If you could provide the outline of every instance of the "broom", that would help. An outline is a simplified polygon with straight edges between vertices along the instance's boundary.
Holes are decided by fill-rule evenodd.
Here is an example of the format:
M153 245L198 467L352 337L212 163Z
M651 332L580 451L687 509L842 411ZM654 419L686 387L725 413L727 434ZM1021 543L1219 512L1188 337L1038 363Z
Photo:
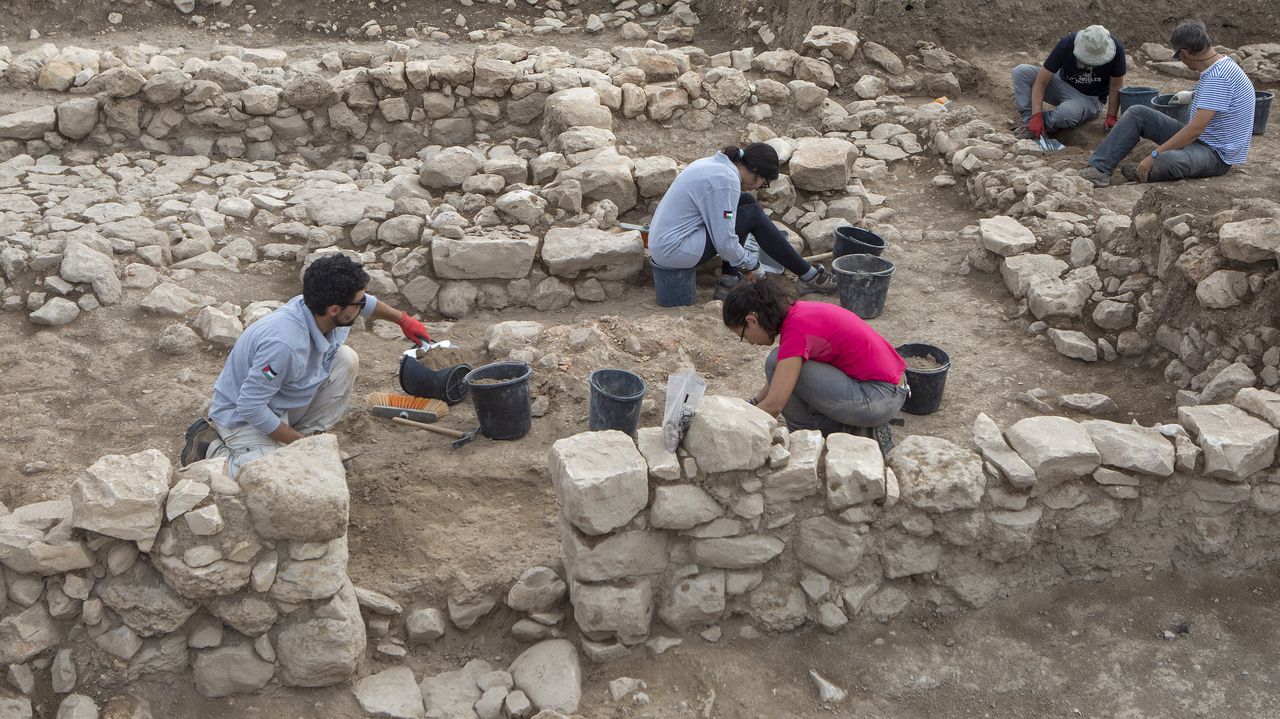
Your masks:
M372 414L376 417L385 418L399 417L423 423L433 423L448 412L448 405L440 399L426 398L388 392L375 392L367 395L366 401Z

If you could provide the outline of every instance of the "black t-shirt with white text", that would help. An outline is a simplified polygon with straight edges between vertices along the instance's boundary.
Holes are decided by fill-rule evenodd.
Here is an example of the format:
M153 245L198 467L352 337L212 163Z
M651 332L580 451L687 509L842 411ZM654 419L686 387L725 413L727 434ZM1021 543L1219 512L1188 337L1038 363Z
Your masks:
M1057 74L1083 94L1101 98L1108 96L1110 77L1120 77L1126 75L1126 64L1125 51L1121 42L1112 35L1116 50L1113 59L1105 65L1093 67L1080 63L1073 52L1076 33L1073 32L1062 38L1044 62L1044 69Z

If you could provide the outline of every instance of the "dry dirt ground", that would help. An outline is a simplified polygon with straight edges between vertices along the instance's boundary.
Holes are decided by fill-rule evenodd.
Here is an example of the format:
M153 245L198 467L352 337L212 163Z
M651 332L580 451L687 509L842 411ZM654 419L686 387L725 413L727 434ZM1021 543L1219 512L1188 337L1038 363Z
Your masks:
M1163 577L1063 588L950 619L922 616L885 626L852 628L832 637L813 632L755 641L740 640L730 624L719 646L696 639L658 659L643 657L589 670L586 716L1122 716L1274 716L1275 602L1280 586L1273 576L1227 581ZM440 605L451 591L504 586L530 565L557 561L556 503L546 474L546 451L554 440L586 429L586 374L606 364L638 371L648 380L652 402L642 421L656 425L666 373L691 362L718 393L747 396L758 388L765 349L739 343L720 325L705 287L695 307L662 309L643 286L617 300L547 313L516 309L433 325L437 335L476 349L490 323L513 319L537 319L558 338L571 326L598 321L609 349L558 353L559 367L534 369L535 394L551 399L549 412L518 442L479 440L453 451L444 438L384 424L355 407L337 430L345 451L353 453L350 574L356 583L415 603ZM152 349L166 321L143 315L134 297L54 331L39 330L18 314L0 314L0 397L0 501L11 506L65 494L76 473L104 454L159 448L176 460L182 429L203 407L226 353L209 347L176 359ZM894 344L923 340L946 348L953 360L941 412L925 417L908 416L897 434L928 433L968 445L974 415L985 412L1004 425L1035 413L1015 397L1036 386L1059 394L1094 391L1112 396L1120 408L1113 420L1165 421L1172 415L1172 392L1158 372L1131 360L1085 365L1059 356L1045 339L1026 332L1028 322L996 277L956 273L968 247L954 240L906 239L885 251L897 264L885 313L871 324ZM169 686L143 685L162 717L359 716L346 689L210 702ZM956 231L980 217L958 187L939 191L928 181L940 168L930 160L895 164L889 181L873 188L888 195L898 229ZM473 630L414 653L410 664L419 675L453 668L475 656L504 665L520 647L498 630L508 618L495 613ZM285 299L298 291L296 266L263 264L260 271L231 275L199 274L189 288L243 305L261 299ZM623 126L618 137L646 153L660 149L687 162L736 137L734 127L696 138L647 126ZM350 342L363 358L356 395L396 388L395 371L404 342L357 331ZM1186 184L1187 192L1275 193L1275 135L1258 138L1248 169L1218 180ZM984 61L992 81L980 97L965 97L998 119L1012 113L1000 90L1010 66L1027 58L1010 55ZM652 705L620 708L605 701L604 683L623 674L648 680ZM806 672L813 667L850 690L855 699L835 712L819 708ZM1104 194L1116 210L1127 211L1144 188L1123 185ZM1155 636L1180 617L1193 620L1193 633L1170 643ZM475 416L464 403L441 421L446 426L471 430ZM1101 135L1094 126L1063 140L1091 148ZM619 349L630 333L643 339L638 356ZM30 462L47 462L48 470L28 475L21 470ZM1062 160L1083 163L1085 150L1069 149ZM714 689L711 714L702 709Z

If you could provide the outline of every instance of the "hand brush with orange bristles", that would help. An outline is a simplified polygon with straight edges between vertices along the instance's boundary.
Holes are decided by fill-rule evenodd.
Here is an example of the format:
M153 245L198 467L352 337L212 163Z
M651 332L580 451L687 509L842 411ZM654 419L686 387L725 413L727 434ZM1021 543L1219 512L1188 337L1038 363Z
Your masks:
M375 417L386 418L400 417L419 422L432 423L448 412L448 406L443 400L386 392L375 392L367 395L366 400L371 412Z

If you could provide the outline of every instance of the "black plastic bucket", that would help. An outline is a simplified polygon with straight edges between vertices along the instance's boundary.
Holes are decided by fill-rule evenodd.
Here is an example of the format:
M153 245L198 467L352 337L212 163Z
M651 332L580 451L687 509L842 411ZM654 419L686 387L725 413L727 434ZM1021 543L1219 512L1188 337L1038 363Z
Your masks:
M635 436L639 425L642 400L647 390L644 380L634 373L618 369L598 369L589 375L590 396L588 429L592 431L617 430Z
M910 390L910 395L902 407L903 411L913 414L921 415L936 412L940 406L951 361L947 352L933 345L922 343L903 344L895 348L899 355L905 359L913 357L930 358L940 366L935 369L914 369L908 366L905 372Z
M865 229L853 226L840 226L834 230L833 259L850 254L865 254L880 256L887 244L886 240L877 234Z
M1159 94L1159 90L1153 87L1137 86L1124 86L1119 91L1119 113L1121 115L1131 107L1150 104L1151 100Z
M468 388L464 381L465 377L472 369L471 365L461 364L440 370L431 370L412 357L402 356L399 371L400 386L408 394L420 397L440 399L451 405L459 404L467 395Z
M1185 125L1188 121L1190 105L1174 104L1170 101L1176 96L1173 94L1161 94L1151 98L1150 103L1153 108Z
M1256 91L1256 99L1254 121L1252 135L1264 135L1269 118L1269 114L1274 97L1274 93L1265 91Z
M867 254L850 254L836 258L832 264L838 283L840 305L856 314L863 319L872 319L879 316L884 310L891 278L895 270L894 263L884 258Z
M694 304L696 297L696 268L680 269L663 268L650 260L653 275L657 305L665 307L687 306Z
M531 405L530 382L531 368L525 362L505 361L490 364L474 369L465 376L464 382L468 386L482 435L495 440L512 440L522 438L531 428Z

